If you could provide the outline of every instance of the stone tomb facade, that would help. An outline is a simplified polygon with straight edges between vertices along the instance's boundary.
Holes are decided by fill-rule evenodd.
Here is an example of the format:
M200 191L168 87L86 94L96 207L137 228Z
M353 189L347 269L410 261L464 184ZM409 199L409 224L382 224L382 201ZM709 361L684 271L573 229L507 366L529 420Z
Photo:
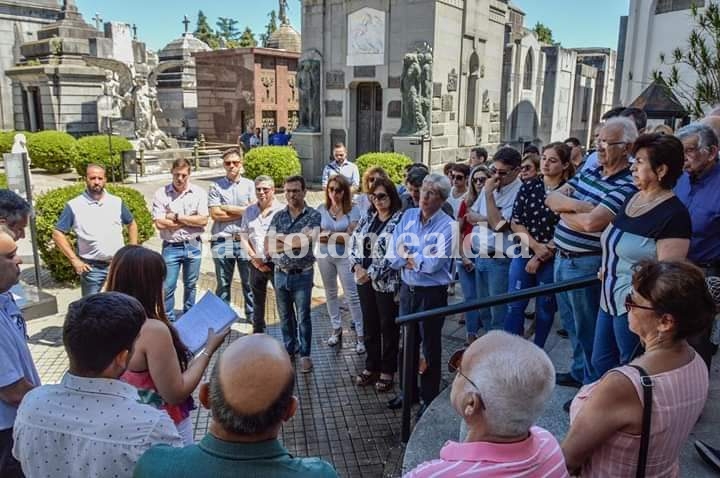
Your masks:
M235 144L247 127L272 128L285 127L292 131L297 126L299 101L296 79L299 55L295 52L263 48L240 48L194 53L197 78L198 125L199 131L208 140Z

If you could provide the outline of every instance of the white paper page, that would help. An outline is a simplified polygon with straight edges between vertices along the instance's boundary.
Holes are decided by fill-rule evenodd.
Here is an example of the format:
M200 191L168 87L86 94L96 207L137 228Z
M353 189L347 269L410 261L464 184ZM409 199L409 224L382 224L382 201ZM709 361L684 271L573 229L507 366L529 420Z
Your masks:
M205 346L207 339L208 329L212 329L217 332L226 328L237 319L237 315L231 307L208 290L203 297L174 324L175 327L182 341L190 350L194 354Z

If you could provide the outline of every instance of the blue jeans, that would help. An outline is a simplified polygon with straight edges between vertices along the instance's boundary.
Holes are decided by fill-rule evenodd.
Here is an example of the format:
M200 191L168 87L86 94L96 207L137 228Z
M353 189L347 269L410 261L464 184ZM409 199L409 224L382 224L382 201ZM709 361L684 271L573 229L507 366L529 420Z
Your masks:
M525 268L530 259L518 257L512 259L509 271L509 283L508 292L513 292L539 285L552 284L554 275L553 260L544 262L535 274L527 273ZM534 343L543 348L552 325L557 307L554 295L536 297L535 317L536 327ZM524 312L530 300L525 300L507 304L507 314L505 318L505 331L519 335L524 335L524 323L525 317Z
M311 311L311 298L314 272L312 268L305 272L289 274L276 267L274 275L274 284L278 314L280 316L283 341L287 351L290 355L294 355L298 350L298 334L299 336L299 352L301 357L309 357L311 350L312 334Z
M461 261L457 261L457 272L465 302L477 300L477 290L475 272L474 270L468 272L464 267ZM490 311L486 308L465 312L465 325L467 334L477 336L480 328L490 321Z
M201 242L163 243L162 255L167 267L167 274L164 283L165 305L167 315L171 322L175 320L175 293L178 277L182 266L182 277L184 289L183 306L183 312L187 312L195 303L197 283L201 264Z
M597 317L592 358L592 364L599 378L612 368L629 363L636 356L640 338L629 329L627 313L618 316L614 316L605 311L600 309Z
M482 299L506 293L508 289L508 276L511 259L507 258L486 258L478 256L476 259L476 267L475 272L477 291L477 299ZM486 330L490 330L503 329L507 306L503 304L494 306L490 308L490 315L491 319L489 327L485 324Z
M85 259L81 259L91 267L91 270L82 274L80 278L81 292L82 298L100 292L104 284L108 274L109 263L107 263L96 261L90 261Z
M596 321L600 300L600 284L594 286L558 293L556 296L562 325L568 332L573 349L573 359L570 372L573 378L584 384L592 383L599 378L592 364L592 354ZM592 255L569 258L564 258L558 254L555 259L554 268L555 283L598 273L601 262L601 255Z
M234 271L236 264L240 277L244 302L245 319L251 323L253 319L254 302L250 278L250 268L252 267L245 253L243 253L240 242L222 239L211 242L213 260L215 267L217 283L216 291L216 295L227 303L230 303L231 295L231 288ZM233 250L229 250L231 246Z

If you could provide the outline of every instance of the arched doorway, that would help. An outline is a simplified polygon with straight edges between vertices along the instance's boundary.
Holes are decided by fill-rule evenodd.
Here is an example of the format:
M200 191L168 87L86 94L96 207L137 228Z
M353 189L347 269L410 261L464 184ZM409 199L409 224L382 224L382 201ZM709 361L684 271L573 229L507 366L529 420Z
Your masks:
M357 100L356 109L356 157L369 152L380 151L380 141L382 125L382 114L383 108L382 89L378 83L358 83L356 95Z

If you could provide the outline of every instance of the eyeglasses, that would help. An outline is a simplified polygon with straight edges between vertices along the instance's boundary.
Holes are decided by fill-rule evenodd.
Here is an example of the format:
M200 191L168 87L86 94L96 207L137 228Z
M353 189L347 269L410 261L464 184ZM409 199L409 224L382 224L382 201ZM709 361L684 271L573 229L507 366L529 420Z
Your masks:
M466 179L465 175L459 174L455 175L451 175L451 178L456 181L463 181Z
M624 304L626 311L629 313L633 308L645 310L653 311L657 310L653 307L640 305L635 302L632 296L632 292L626 296Z
M370 194L368 195L370 200L373 201L382 201L388 198L389 196L388 194L384 193L379 193L375 194Z
M328 190L329 192L334 193L338 193L338 194L343 192L345 191L341 188L329 187Z
M601 139L597 141L598 146L602 146L607 147L618 145L625 145L628 143L623 141L609 142L607 140Z
M471 386L477 391L478 395L482 395L478 386L460 370L460 367L464 353L467 350L464 348L455 351L451 356L448 362L448 371L451 373L457 373L470 383ZM485 409L484 403L481 398L482 409Z
M226 166L232 166L239 165L242 163L239 161L225 161L224 164Z

